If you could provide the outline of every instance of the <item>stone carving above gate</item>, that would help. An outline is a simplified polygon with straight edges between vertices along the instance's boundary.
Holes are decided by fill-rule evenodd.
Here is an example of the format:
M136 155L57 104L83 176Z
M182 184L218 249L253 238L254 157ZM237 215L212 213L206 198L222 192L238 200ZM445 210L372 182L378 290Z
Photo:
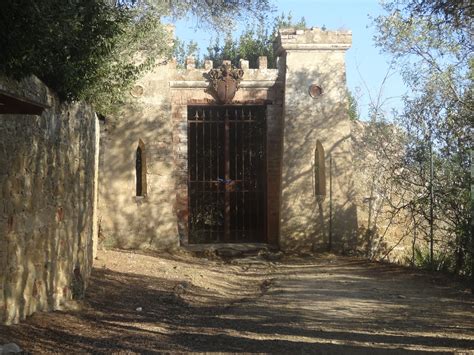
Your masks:
M226 104L231 102L235 95L239 87L240 82L244 74L243 69L233 68L231 64L225 63L219 68L215 69L211 69L208 74L208 78L211 83L206 91L214 96L217 101L222 104Z

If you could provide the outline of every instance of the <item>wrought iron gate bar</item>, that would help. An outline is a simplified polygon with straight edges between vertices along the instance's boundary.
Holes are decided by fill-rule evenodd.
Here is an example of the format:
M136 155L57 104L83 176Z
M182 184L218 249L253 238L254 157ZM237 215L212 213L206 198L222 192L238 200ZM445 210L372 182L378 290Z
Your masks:
M265 106L188 106L188 161L189 223L189 243L230 242L260 242L265 241L265 176Z

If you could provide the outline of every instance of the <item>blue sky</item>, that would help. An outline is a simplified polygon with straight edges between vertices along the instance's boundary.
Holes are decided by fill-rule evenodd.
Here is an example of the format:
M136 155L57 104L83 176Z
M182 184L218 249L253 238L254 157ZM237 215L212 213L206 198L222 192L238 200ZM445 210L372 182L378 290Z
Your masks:
M400 98L406 90L400 76L392 70L383 88L382 83L389 69L390 57L380 53L380 49L375 47L372 39L375 30L371 24L370 16L374 17L384 12L377 0L273 0L276 7L275 15L291 12L294 19L297 20L304 16L309 27L319 27L326 26L327 30L347 29L352 31L353 43L346 56L347 70L347 84L358 100L362 118L367 118L369 103L376 101L382 88L381 96L384 110L389 113L392 107L401 108ZM176 35L180 38L187 41L192 40L196 41L204 52L211 38L217 35L208 29L195 29L196 19L180 20L176 24Z

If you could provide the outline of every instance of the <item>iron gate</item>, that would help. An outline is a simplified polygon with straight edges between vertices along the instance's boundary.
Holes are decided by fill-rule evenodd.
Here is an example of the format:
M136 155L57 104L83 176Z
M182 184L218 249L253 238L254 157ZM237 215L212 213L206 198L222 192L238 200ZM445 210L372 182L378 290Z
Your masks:
M189 206L189 243L224 243L265 242L265 188L266 182L265 153L265 106L188 106L188 180Z

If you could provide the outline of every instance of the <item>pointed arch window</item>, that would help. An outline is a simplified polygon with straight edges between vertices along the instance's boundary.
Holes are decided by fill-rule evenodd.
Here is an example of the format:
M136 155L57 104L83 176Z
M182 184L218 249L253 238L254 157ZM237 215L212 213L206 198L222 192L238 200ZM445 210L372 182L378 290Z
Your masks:
M146 158L145 145L140 138L136 152L136 157L135 161L136 165L136 196L146 196L147 192L146 171Z
M315 160L314 158L315 164L315 190L316 194L319 198L324 199L326 195L326 184L325 161L325 152L323 146L318 139L316 143L315 154Z

